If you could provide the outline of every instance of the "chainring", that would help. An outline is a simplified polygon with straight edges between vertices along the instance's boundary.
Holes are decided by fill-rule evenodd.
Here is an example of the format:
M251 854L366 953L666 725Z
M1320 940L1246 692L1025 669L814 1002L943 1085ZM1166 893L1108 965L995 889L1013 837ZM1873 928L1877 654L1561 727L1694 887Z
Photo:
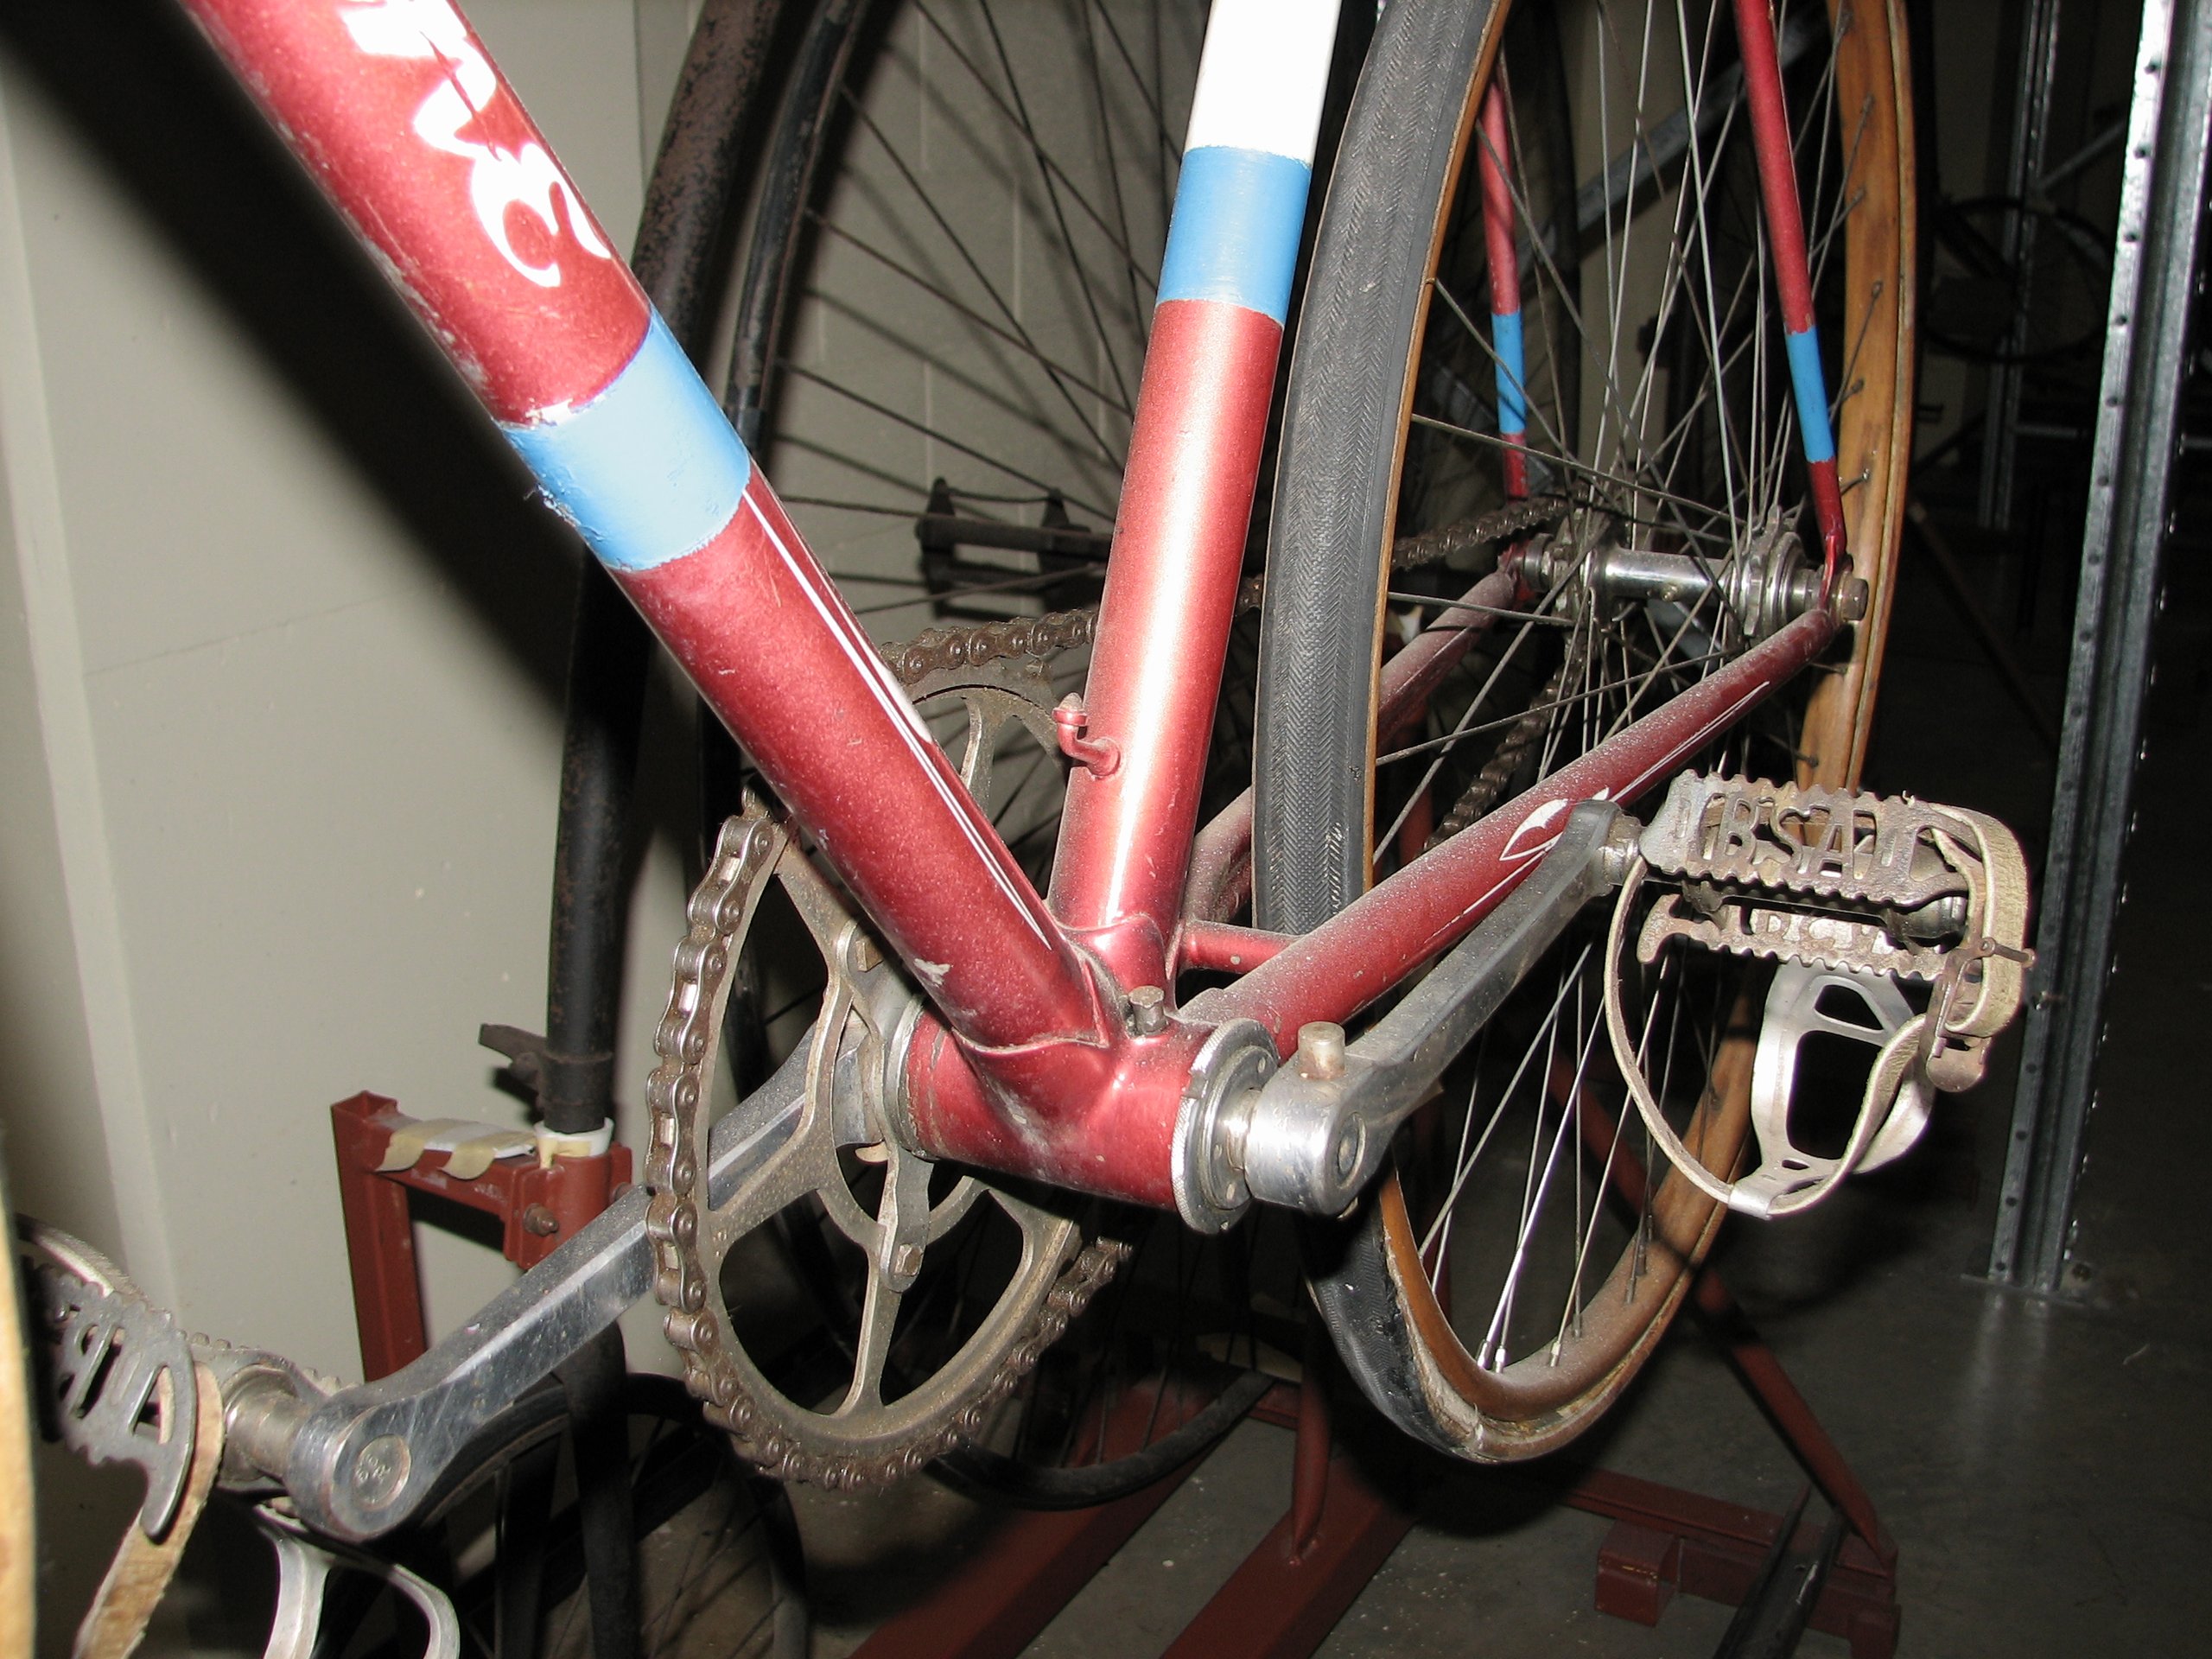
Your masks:
M890 1064L896 1027L916 1005L868 935L779 823L757 808L728 821L688 911L690 923L655 1047L662 1061L647 1084L654 1128L646 1173L657 1296L669 1309L664 1329L683 1357L686 1384L747 1460L773 1476L848 1489L898 1480L972 1435L1117 1268L1127 1248L1107 1240L1084 1245L1076 1223L969 1174L932 1198L933 1164L899 1145L881 1123L879 1090L862 1083ZM734 964L760 898L771 880L780 882L830 968L829 987L809 1041L800 1109L760 1131L784 1137L720 1203L702 1190L713 1079ZM721 1288L730 1251L781 1212L811 1198L867 1263L850 1383L827 1402L792 1398L768 1377L745 1348ZM887 1369L902 1301L921 1274L927 1255L981 1203L995 1204L1020 1234L1019 1258L993 1306L928 1376L887 1399ZM855 1194L846 1161L856 1154L883 1171L873 1214Z

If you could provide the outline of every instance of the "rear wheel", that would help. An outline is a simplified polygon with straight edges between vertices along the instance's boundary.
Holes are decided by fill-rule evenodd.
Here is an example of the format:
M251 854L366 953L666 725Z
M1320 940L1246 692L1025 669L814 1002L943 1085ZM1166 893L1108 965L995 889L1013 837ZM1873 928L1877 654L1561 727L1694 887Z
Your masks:
M1624 16L1600 4L1427 4L1411 0L1386 12L1355 99L1325 210L1289 385L1263 622L1255 838L1255 918L1263 927L1309 930L1388 870L1556 770L1769 630L1719 579L1698 597L1636 595L1599 578L1629 552L1688 556L1720 578L1754 558L1771 567L1814 544L1734 38L1725 3ZM1643 1191L1648 1154L1608 1071L1592 928L1536 969L1398 1144L1396 1163L1347 1224L1313 1230L1311 1288L1362 1386L1401 1425L1444 1449L1486 1461L1534 1454L1570 1439L1619 1393L1664 1330L1718 1225L1719 1211L1679 1177ZM1902 503L1910 397L1910 182L1902 28L1888 6L1784 4L1779 33L1852 550L1872 594L1866 619L1785 697L1718 741L1704 764L1831 784L1856 780L1869 723ZM1382 655L1498 558L1495 548L1416 578L1403 559L1512 493L1497 417L1500 355L1480 203L1481 104L1506 62L1504 174L1523 306L1528 492L1554 499L1549 531L1504 553L1521 596L1475 617L1480 636L1452 677L1377 733ZM1631 1000L1669 1121L1711 1170L1732 1174L1745 1136L1758 979L1706 961L1669 961ZM1575 241L1559 235L1555 151L1539 142L1564 86L1574 147ZM1531 28L1557 29L1564 73L1528 73Z

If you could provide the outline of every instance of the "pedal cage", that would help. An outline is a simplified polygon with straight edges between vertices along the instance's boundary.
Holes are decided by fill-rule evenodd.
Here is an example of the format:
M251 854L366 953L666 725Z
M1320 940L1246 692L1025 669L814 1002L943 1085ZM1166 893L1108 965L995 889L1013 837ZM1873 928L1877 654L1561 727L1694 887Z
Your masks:
M1646 878L1669 885L1648 912L1637 940L1637 958L1649 967L1669 943L1777 962L1754 1065L1751 1113L1761 1161L1738 1181L1719 1181L1681 1147L1638 1076L1630 1087L1656 1138L1696 1185L1744 1213L1776 1217L1811 1207L1855 1170L1876 1167L1908 1151L1925 1129L1934 1091L1957 1092L1982 1080L1990 1042L2018 1014L2032 954L2024 946L2029 904L2025 860L2016 836L1990 816L1915 799L1723 776L1683 773L1637 842L1642 868L1624 887L1608 963L1617 974L1620 937L1634 893ZM1790 1141L1789 1113L1802 1039L1815 1033L1851 1038L1878 1049L1854 1128L1840 1156L1816 1157ZM1617 1058L1633 1060L1614 993L1608 997ZM1857 1000L1867 1019L1839 1019L1823 1006L1839 993ZM1908 983L1928 987L1927 1010L1913 1014L1901 990Z

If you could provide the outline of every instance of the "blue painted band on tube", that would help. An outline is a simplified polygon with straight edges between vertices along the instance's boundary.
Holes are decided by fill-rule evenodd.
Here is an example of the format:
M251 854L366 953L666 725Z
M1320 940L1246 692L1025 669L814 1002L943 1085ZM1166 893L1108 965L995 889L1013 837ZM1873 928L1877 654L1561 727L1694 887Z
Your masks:
M1517 436L1525 433L1527 418L1526 372L1522 314L1492 314L1493 346L1496 354L1499 429L1502 435Z
M1311 167L1291 157L1231 146L1212 145L1189 150L1184 158L1159 289L1159 302L1199 300L1236 304L1284 323L1311 180Z
M551 505L576 528L602 562L619 571L652 569L695 551L723 529L734 514L751 474L751 461L714 397L657 314L632 360L596 397L560 416L502 429L541 483Z
M1803 451L1808 464L1832 461L1836 454L1828 414L1824 377L1820 357L1816 327L1802 332L1785 335L1789 364L1800 418Z

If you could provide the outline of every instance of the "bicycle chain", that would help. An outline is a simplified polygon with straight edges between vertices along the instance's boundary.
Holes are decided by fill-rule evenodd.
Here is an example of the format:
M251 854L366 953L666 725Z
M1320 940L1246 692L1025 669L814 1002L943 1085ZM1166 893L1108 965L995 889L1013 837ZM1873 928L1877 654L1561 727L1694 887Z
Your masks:
M993 1407L1011 1392L1120 1268L1131 1247L1106 1238L1080 1248L1008 1347L991 1378L951 1418L887 1454L824 1453L761 1424L763 1413L726 1346L733 1338L699 1248L701 1187L706 1166L702 1139L709 1081L706 1072L721 982L733 968L752 911L747 887L768 880L780 842L763 820L737 849L726 836L686 910L693 926L677 953L670 1003L655 1038L661 1062L647 1084L653 1134L646 1174L652 1198L645 1226L656 1255L655 1295L669 1308L664 1330L683 1359L685 1385L747 1461L774 1478L849 1491L901 1479L982 1429Z
M1424 843L1423 851L1432 850L1487 815L1500 799L1529 753L1551 728L1552 717L1568 685L1581 671L1581 660L1587 653L1578 633L1575 644L1537 695L1533 709L1523 714L1499 743L1488 761Z
M1048 660L1062 652L1090 644L1095 637L1099 609L1092 607L1045 615L931 628L909 640L878 646L902 683L911 687L935 671L1015 658ZM1400 539L1392 546L1392 574L1440 563L1557 523L1573 506L1566 498L1546 496L1521 500L1440 529ZM1236 610L1241 614L1258 607L1263 596L1265 577L1255 575L1240 583Z

